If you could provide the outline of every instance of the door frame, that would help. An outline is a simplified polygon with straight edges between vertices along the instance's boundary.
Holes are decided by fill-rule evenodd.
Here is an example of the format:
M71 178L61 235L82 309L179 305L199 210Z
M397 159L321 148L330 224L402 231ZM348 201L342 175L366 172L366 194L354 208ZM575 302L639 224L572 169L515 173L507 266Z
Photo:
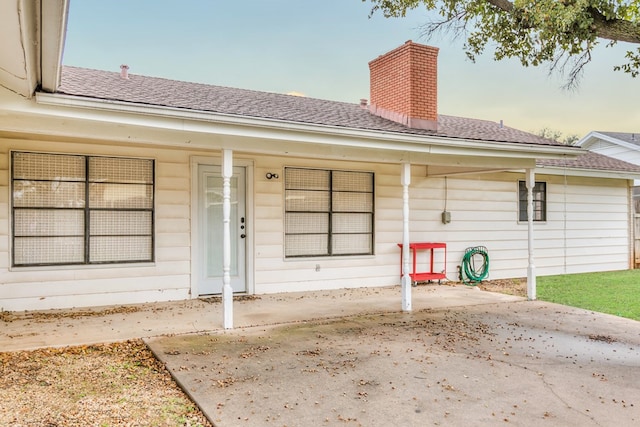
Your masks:
M203 267L198 254L199 243L198 241L201 237L199 222L199 211L198 207L199 197L198 191L199 185L198 166L203 165L222 166L222 156L192 156L190 164L191 172L191 229L190 250L191 266L190 289L191 298L196 298L200 296L198 284L199 272ZM254 198L254 160L239 158L233 158L233 166L245 167L245 216L246 220L245 257L245 272L246 294L255 294L254 267Z

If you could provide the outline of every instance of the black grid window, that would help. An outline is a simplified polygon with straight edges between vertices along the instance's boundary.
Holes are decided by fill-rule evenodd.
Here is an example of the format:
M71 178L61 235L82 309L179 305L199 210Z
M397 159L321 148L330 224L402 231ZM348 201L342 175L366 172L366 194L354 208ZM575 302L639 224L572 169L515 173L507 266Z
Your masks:
M373 253L374 202L374 175L370 172L362 172L293 168L285 168L285 257L341 256L346 255L365 255Z
M545 182L535 182L533 190L533 221L546 221L547 212L546 211L546 203L547 199L546 184ZM527 209L527 195L528 193L525 181L519 181L519 221L525 222L528 220Z
M21 266L146 262L154 260L153 224L154 218L154 160L20 152L12 152L12 266Z

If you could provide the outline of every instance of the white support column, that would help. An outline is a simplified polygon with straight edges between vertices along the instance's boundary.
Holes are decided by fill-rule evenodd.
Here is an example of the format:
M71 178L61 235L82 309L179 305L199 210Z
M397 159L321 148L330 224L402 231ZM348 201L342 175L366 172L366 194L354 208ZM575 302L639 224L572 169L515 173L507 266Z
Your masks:
M533 195L533 191L535 184L535 172L533 168L526 170L527 203L528 240L528 256L527 279L527 296L528 300L536 300L536 275L534 261L534 234Z
M403 187L403 239L402 243L403 247L402 270L402 311L412 311L412 305L410 267L410 246L409 225L409 187L411 179L411 165L407 163L402 164L401 179L401 183Z
M222 293L223 315L223 323L224 329L233 329L233 291L231 285L230 269L231 263L230 221L231 203L231 185L230 183L233 172L233 154L232 150L222 149L222 156L223 200L223 282Z

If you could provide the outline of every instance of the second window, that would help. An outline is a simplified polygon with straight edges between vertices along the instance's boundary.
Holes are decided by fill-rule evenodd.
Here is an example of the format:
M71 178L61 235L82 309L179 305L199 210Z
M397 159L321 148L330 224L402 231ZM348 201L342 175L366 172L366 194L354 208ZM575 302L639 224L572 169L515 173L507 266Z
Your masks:
M368 255L373 253L374 204L374 175L370 172L363 172L294 168L285 168L285 257L339 256L348 255Z

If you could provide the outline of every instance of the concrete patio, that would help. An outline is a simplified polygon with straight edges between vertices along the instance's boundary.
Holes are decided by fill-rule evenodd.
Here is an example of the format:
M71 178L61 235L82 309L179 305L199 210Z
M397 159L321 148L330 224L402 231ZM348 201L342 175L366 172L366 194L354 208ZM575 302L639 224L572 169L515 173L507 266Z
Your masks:
M2 313L0 349L4 351L86 344L142 338L215 426L353 426L422 425L487 426L502 424L528 426L623 426L640 424L640 322L584 310L488 292L466 286L430 285L413 287L413 312L400 312L400 288L346 289L327 291L238 297L234 304L235 330L222 330L222 306L219 298L79 310L17 313Z

